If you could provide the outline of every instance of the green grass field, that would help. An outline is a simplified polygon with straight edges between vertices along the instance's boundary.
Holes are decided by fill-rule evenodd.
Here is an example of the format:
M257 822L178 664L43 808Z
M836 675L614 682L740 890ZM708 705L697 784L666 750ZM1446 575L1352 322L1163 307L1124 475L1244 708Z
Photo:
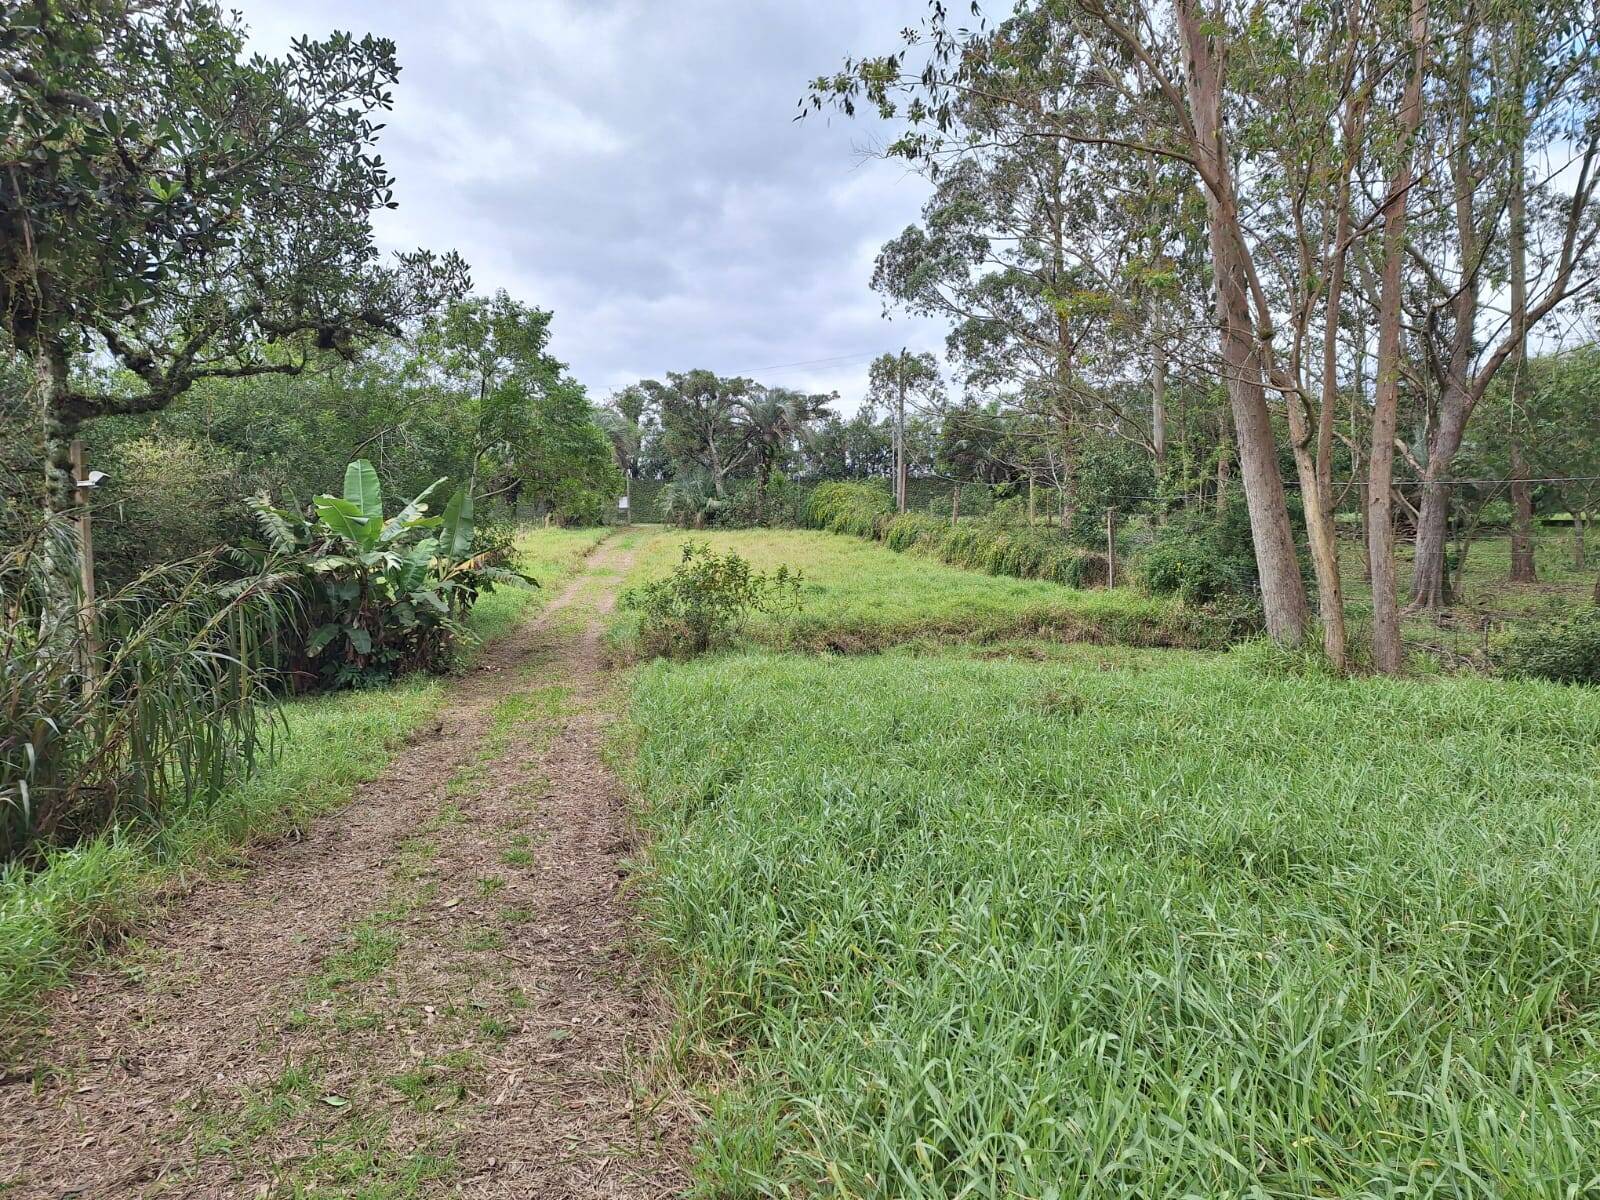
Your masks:
M758 616L747 629L750 640L778 648L851 652L870 651L905 642L989 641L1022 635L1129 645L1215 646L1226 643L1232 626L1129 589L1077 590L1049 582L994 576L949 566L922 555L892 551L877 543L833 533L792 530L686 532L666 530L646 541L624 582L628 587L669 573L687 540L707 541L717 550L733 549L764 571L786 562L805 574L801 612L778 619ZM631 639L630 619L623 612L614 636L625 647Z
M643 885L647 918L676 968L685 1046L739 1057L699 1143L704 1195L952 1197L1187 1196L1589 1196L1600 1188L1600 694L1462 678L1430 683L1283 677L1255 665L1253 649L1222 656L1142 654L1111 671L1086 647L1046 664L898 654L847 659L751 654L642 668L634 692L635 775L653 844Z
M637 669L626 741L649 848L637 886L681 1009L676 1064L708 1097L696 1168L702 1196L1074 1197L1581 1196L1600 1193L1600 693L1464 675L1424 680L1334 679L1256 642L1225 654L1067 643L1081 622L1170 622L1163 601L976 574L838 534L755 532L710 535L765 569L784 561L807 574L806 608L798 617L755 622L747 651ZM685 536L665 531L644 543L628 582L667 572ZM1496 603L1494 543L1478 547L1466 602ZM885 653L851 657L773 652L896 645Z
M41 867L14 864L0 870L0 1027L24 1028L30 996L65 979L70 966L138 925L148 905L175 875L225 862L246 841L284 831L345 803L356 785L377 775L388 761L392 748L439 710L449 694L440 679L414 678L380 689L286 700L276 757L252 778L241 782L209 807L167 814L161 826L118 829L86 843L52 852ZM543 585L537 590L502 588L483 597L470 615L470 628L483 641L502 636L561 587L607 530L535 529L518 535L520 563Z

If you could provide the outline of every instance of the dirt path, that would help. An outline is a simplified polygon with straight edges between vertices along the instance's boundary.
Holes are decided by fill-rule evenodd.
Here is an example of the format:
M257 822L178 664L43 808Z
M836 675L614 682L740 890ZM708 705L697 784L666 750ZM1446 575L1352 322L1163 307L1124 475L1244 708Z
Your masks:
M607 543L537 620L494 647L459 686L444 715L341 812L316 824L306 838L259 853L248 872L198 888L136 954L123 955L54 999L35 1079L0 1087L0 1197L659 1197L679 1191L682 1118L651 1105L639 1072L662 1022L630 946L630 913L619 890L630 843L623 796L600 754L611 707L598 636L628 550Z

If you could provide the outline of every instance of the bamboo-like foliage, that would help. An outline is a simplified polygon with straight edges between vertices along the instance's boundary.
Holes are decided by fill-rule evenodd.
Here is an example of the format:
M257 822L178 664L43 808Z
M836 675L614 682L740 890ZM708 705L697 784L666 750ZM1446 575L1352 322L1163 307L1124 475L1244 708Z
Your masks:
M34 847L67 842L128 818L155 817L174 804L208 803L270 750L274 715L262 650L294 601L287 576L268 570L239 578L212 555L153 568L101 601L96 616L101 652L87 661L78 622L61 615L59 573L76 552L69 527L52 521L0 559L0 861Z

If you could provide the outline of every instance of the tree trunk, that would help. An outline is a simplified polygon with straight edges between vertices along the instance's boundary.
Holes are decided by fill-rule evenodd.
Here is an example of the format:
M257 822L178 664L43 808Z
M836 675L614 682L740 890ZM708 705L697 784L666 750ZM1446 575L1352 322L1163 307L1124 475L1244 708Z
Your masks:
M1153 353L1151 390L1151 442L1158 480L1163 476L1167 458L1166 414L1167 354L1158 328L1157 340Z
M43 514L47 522L71 514L79 502L72 460L72 446L80 421L68 411L65 401L69 385L66 351L60 344L44 343L34 354L35 384L43 433L44 471ZM82 654L85 648L78 638L77 602L75 597L77 558L75 550L62 554L60 541L48 534L39 540L42 575L47 593L40 624L40 643L46 646L66 638L65 647L75 654Z
M1221 115L1222 66L1194 0L1178 0L1177 17L1182 38L1196 153L1204 169L1209 239L1214 271L1215 304L1220 332L1220 357L1232 411L1268 634L1279 642L1296 645L1304 638L1309 609L1296 555L1283 484L1278 468L1275 437L1267 402L1250 306L1244 245L1235 210Z
M1413 144L1421 119L1421 94L1427 43L1428 0L1413 0L1410 17L1413 64L1401 108L1402 157L1384 203L1383 269L1380 288L1378 354L1369 469L1368 529L1372 576L1374 666L1383 673L1397 673L1403 665L1403 648L1400 631L1392 506L1393 464L1398 417L1402 308L1402 277L1407 209L1413 178Z
M1585 570L1587 566L1585 535L1586 514L1573 507L1570 511L1572 519L1572 551L1575 569L1579 571Z
M68 388L68 372L65 350L59 346L46 344L35 356L36 388L43 428L44 472L44 512L48 517L70 512L76 503L71 461L71 442L78 435L79 421L67 413L64 401Z
M1450 602L1449 583L1445 567L1452 488L1448 475L1461 442L1470 406L1460 382L1449 382L1441 393L1438 419L1430 436L1418 512L1411 597L1411 606L1420 609L1440 608Z
M1533 531L1534 513L1531 486L1525 481L1528 471L1519 442L1513 438L1511 446L1510 461L1513 480L1510 486L1513 515L1511 533L1511 550L1509 582L1531 583L1537 580Z

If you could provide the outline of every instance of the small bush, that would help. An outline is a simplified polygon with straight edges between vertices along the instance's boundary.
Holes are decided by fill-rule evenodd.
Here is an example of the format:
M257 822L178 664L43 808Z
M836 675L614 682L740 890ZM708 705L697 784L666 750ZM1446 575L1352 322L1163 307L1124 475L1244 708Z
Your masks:
M707 543L690 542L683 544L681 559L669 577L627 590L621 598L622 607L640 613L640 642L646 654L686 657L702 653L734 637L752 613L776 613L798 607L801 575L782 564L770 575L752 570L748 561L733 551L718 556Z
M1255 598L1260 590L1248 515L1242 500L1234 500L1220 514L1196 508L1174 516L1159 532L1137 566L1147 589L1157 595L1176 595L1187 604L1202 605L1243 597Z
M1566 683L1600 685L1600 606L1588 606L1562 620L1538 627L1518 631L1494 653L1494 663L1499 673L1510 678L1534 678Z

